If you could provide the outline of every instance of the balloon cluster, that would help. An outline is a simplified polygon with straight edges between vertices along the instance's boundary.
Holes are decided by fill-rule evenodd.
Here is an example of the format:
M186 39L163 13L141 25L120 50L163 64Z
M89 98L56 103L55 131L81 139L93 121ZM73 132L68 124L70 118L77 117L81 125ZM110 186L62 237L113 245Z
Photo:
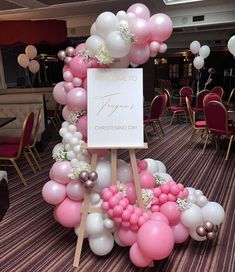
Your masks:
M21 53L23 54L18 55L17 61L20 66L26 69L27 68L34 74L38 72L40 68L40 65L38 61L36 60L35 59L37 55L37 51L36 47L32 45L28 45L25 49L25 54Z
M196 230L197 234L201 237L205 237L206 235L206 238L210 240L214 239L215 235L218 230L218 226L216 225L215 225L209 221L205 221L203 225L198 226Z
M97 172L93 171L89 172L85 170L84 170L79 173L79 178L80 182L84 184L85 188L90 189L92 189L94 187L95 183L96 179L97 181L98 176Z
M234 56L235 56L235 35L233 35L229 40L227 45L228 47L229 52Z
M67 65L69 65L72 59L72 57L74 57L76 52L74 48L70 46L68 47L64 50L60 50L57 54L57 57Z
M204 59L208 57L210 53L210 49L209 46L205 45L201 46L200 42L195 40L196 41L191 42L190 47L191 52L196 55L196 56L193 61L193 64L196 69L200 70L204 65Z

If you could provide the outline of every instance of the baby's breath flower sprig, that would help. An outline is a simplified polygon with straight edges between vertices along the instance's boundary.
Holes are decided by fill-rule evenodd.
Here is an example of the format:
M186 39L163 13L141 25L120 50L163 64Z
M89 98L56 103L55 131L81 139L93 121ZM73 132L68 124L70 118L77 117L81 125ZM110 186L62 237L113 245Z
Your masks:
M141 190L142 194L142 199L146 208L150 208L153 202L154 198L154 194L152 190L150 189L143 189Z
M114 59L113 58L108 51L104 45L100 45L97 50L97 54L95 56L97 59L99 63L103 64L108 65L112 63L113 63Z
M121 35L122 39L126 41L126 42L130 44L134 42L135 42L136 38L135 39L135 34L131 33L129 27L125 24L120 24L118 27L118 29Z
M159 186L166 183L166 181L160 176L156 174L154 174L155 178L155 182L156 186Z
M82 56L85 62L90 62L91 60L90 61L91 56L89 50L83 49L84 50L79 50L77 53L78 56Z
M79 164L72 168L72 172L69 175L70 178L75 180L79 180L79 176L80 172L85 171L90 172L91 170L91 165L89 163L82 161L80 161Z
M187 199L183 198L178 198L176 201L177 208L181 211L183 211L189 209L191 206L191 204L187 202Z
M87 114L88 113L84 110L82 111L74 111L70 112L69 116L68 117L68 121L73 124L74 124L78 121L79 117L80 117Z
M52 158L56 161L61 161L68 160L67 156L67 152L65 151L66 150L60 149L58 150L52 154Z
M123 196L126 196L126 192L124 183L122 183L122 182L118 180L117 183L117 185L119 192L123 194Z

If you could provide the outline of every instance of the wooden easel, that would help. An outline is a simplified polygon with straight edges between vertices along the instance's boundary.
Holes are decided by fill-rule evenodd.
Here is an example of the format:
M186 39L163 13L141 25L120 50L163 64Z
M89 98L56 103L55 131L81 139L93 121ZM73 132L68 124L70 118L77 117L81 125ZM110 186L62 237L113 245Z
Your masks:
M74 267L78 267L79 266L82 248L84 237L86 220L89 213L99 212L103 212L104 211L100 208L94 207L90 207L91 197L91 195L90 190L86 190L84 196L84 203L82 211L81 224L80 222L79 232L75 253L73 265ZM145 206L142 200L142 196L140 183L138 173L137 163L136 159L135 148L128 149L129 151L130 159L133 175L134 180L137 199L137 204L142 210L146 210ZM117 148L112 148L111 151L111 162L112 180L112 184L116 184L117 178ZM97 163L98 156L98 152L94 149L92 153L91 164L91 171L95 171ZM146 142L142 148L143 149L149 148L148 147ZM140 149L139 146L138 149Z

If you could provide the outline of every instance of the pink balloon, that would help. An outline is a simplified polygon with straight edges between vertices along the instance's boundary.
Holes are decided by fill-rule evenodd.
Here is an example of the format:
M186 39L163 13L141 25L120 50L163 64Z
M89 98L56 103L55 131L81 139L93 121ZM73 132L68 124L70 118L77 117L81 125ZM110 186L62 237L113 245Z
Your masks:
M84 43L80 43L82 44L77 45L75 49L75 54L76 56L79 52L80 51L86 50L87 48L86 49L86 44Z
M139 3L137 3L132 5L128 8L127 13L133 13L135 14L137 18L142 18L146 20L148 20L150 17L150 12L146 5Z
M136 45L138 44L133 44L131 47L131 49L128 55L130 61L132 66L132 63L137 64L142 64L148 61L148 60L150 56L150 52L148 44Z
M70 182L70 177L68 176L72 171L72 167L70 162L68 161L57 161L52 165L51 172L51 178L56 181L63 184L66 184Z
M97 59L95 58L91 58L91 68L99 68L99 64Z
M58 222L62 225L69 228L72 228L79 225L81 220L81 212L82 202L75 201L68 199L70 198L65 198L64 201L59 204L55 209L55 217Z
M141 187L143 188L150 189L155 187L155 178L153 174L152 173L145 170L143 171L141 171L139 175Z
M67 71L70 71L71 73L70 67L68 65L64 65L62 72L63 73Z
M74 86L72 82L64 82L64 87L66 91L67 92L69 92L72 88L73 90Z
M169 201L160 206L160 212L162 213L168 218L170 225L175 225L179 223L180 221L181 212L180 211L177 207L176 204L176 202L171 202Z
M67 95L67 103L69 107L70 110L77 111L81 111L86 109L87 105L87 94L85 90L82 88L78 87L69 91L69 92Z
M69 121L69 116L71 112L68 107L67 105L63 107L62 114L63 118L65 121Z
M119 239L124 245L129 246L133 245L136 241L137 237L137 231L130 230L129 228L121 227L119 228L121 229L119 229L117 234Z
M78 132L82 133L83 137L83 138L87 138L87 115L86 115L79 117L79 118L76 124L77 130Z
M152 41L149 45L151 53L152 52L158 52L158 51L160 47L160 43L156 41Z
M151 213L151 220L154 220L163 222L167 224L168 225L169 225L169 221L167 217L163 214L160 212L155 212Z
M135 36L135 44L142 44L146 42L149 38L151 33L150 30L148 23L145 19L140 18L136 18L132 20L129 27L132 34L133 33Z
M73 79L73 74L69 71L65 71L63 74L63 79L67 82L71 82Z
M97 153L98 153L98 157L104 157L107 153L108 150L106 149L96 149ZM91 156L93 152L93 149L87 149L88 152Z
M64 81L57 83L53 89L53 96L57 103L58 102L60 104L64 105L67 104L67 94L64 87Z
M171 227L174 237L175 244L176 243L182 243L184 242L188 239L189 235L189 229L180 222L176 225L172 226Z
M74 77L72 80L73 85L77 87L81 86L82 84L82 79L77 77Z
M85 78L82 83L82 89L83 87L86 91L87 89L87 78Z
M70 68L73 75L80 78L85 78L87 75L87 68L91 67L91 65L90 63L85 61L82 56L76 56L71 60L70 64Z
M133 182L127 182L126 184L125 182L125 187L126 197L129 201L130 204L135 204L136 202L136 193L135 186Z
M53 205L57 205L58 204L64 200L66 196L66 186L53 180L51 180L44 184L44 185L42 189L42 195L44 200L48 203Z
M170 18L170 17L165 14L161 13L159 13L152 16L151 17L148 22L149 22L149 26L151 31L151 37L150 39L154 41L162 42L166 40L171 36L173 29L173 24Z
M143 268L144 267L146 267L150 265L152 261L151 259L143 255L143 254L140 250L137 243L134 243L131 247L129 253L130 258L132 262L135 266Z
M67 194L70 199L74 200L79 201L84 199L84 195L85 189L83 185L79 182L75 181L72 181L67 184Z
M163 44L160 44L159 53L165 53L167 50L167 45L165 43L161 43Z
M151 220L143 224L139 230L137 236L137 243L139 248L143 254L144 255L149 258L155 260L160 260L165 258L168 257L173 249L174 245L174 238L173 233L170 227L166 224L162 222L158 221Z

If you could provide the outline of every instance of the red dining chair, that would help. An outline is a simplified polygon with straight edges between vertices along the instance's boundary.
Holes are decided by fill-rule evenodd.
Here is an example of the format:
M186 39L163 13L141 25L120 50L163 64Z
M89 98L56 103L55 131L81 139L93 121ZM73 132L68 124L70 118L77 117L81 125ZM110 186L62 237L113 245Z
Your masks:
M216 95L220 96L221 100L222 99L224 92L223 88L219 86L215 86L211 91L213 93L218 94Z
M14 166L17 172L20 177L23 184L27 185L26 181L23 175L16 162L16 161L20 156L23 152L25 156L26 159L31 167L35 172L35 170L26 152L24 151L23 151L25 147L29 146L30 143L34 120L34 115L31 111L26 117L23 123L21 137L20 136L20 141L17 143L12 144L8 143L1 143L0 146L0 161L11 161L12 165L3 164L5 165L3 166Z
M206 95L210 93L210 91L208 90L203 90L199 92L196 96L196 104L194 108L193 109L196 113L199 112L203 112L203 100Z
M214 93L210 93L206 95L203 100L203 106L204 110L206 106L209 102L213 101L217 101L221 102L221 97L218 95Z
M225 107L221 102L217 101L210 101L205 107L205 116L207 128L207 134L203 150L202 154L203 153L204 153L210 136L217 136L219 139L222 135L229 138L229 142L228 146L225 160L227 160L228 159L232 143L234 139L235 133L235 127L233 126L228 126L228 120L227 111ZM217 149L217 144L216 147Z
M188 86L185 86L181 88L179 92L180 98L180 105L182 106L186 106L186 98L187 96L189 100L192 105L192 98L193 92L192 88Z
M189 143L189 145L190 147L194 139L198 134L200 132L204 133L204 132L206 129L206 124L205 120L201 121L196 121L195 118L195 112L192 108L191 104L187 96L186 99L186 104L189 117L190 123L193 129L193 132L190 138Z
M160 118L165 109L167 101L167 97L166 94L162 94L157 96L152 100L150 108L150 112L148 116L145 116L144 121L144 130L147 141L149 142L148 132L147 130L149 126L153 127L153 128L158 134L160 138L160 136L157 129L157 125L158 125L160 129L163 136L165 135L160 121Z

